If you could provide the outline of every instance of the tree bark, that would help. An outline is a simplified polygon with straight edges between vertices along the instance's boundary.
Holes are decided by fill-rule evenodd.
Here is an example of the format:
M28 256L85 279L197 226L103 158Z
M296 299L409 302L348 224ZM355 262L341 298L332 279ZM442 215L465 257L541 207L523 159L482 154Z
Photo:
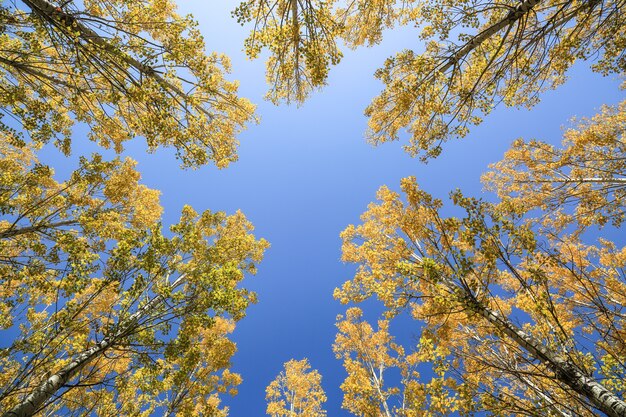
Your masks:
M524 16L538 4L540 3L540 0L524 0L516 7L508 13L506 17L493 25L485 29L470 40L448 58L446 63L440 70L442 73L446 71L451 67L457 63L473 50L484 42L493 35L503 28L513 24Z
M4 413L2 417L28 417L33 415L40 410L43 405L61 388L74 376L83 368L116 343L114 338L105 338L104 340L77 356L72 362L50 377L40 385L33 390L29 395L11 410Z
M45 230L47 230L65 226L70 226L78 224L78 220L68 220L52 223L41 223L29 226L22 227L16 228L12 226L7 229L0 232L0 239L4 239L13 237L29 233L36 233Z
M595 183L618 184L626 184L626 178L612 178L590 177L585 177L581 178L574 178L537 180L519 180L515 182L522 183L562 183L564 184L573 183L577 184L582 183Z
M485 306L466 290L454 286L455 293L459 294L461 301L495 327L508 336L533 357L549 366L555 373L556 378L579 394L586 398L599 410L611 417L626 417L626 403L621 399L591 377L586 375L568 359L564 359L548 349L530 335L526 334L507 318L491 310Z

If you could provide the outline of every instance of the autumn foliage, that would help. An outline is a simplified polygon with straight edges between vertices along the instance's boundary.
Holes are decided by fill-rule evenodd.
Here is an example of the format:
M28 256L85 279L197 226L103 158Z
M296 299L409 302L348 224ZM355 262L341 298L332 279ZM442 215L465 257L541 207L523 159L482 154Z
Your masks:
M2 351L2 366L0 403L8 415L31 415L40 408L79 414L93 412L101 416L115 409L132 413L167 410L185 415L216 415L220 413L218 393L234 390L241 378L227 369L236 346L226 338L255 296L238 285L245 273L253 273L267 244L251 235L252 226L240 212L230 216L220 213L198 213L188 206L183 209L179 223L172 225L167 233L162 230L158 192L138 184L139 176L130 160L105 162L98 156L82 160L81 167L62 183L55 181L50 168L38 164L30 150L5 145L0 160L2 190L0 208L3 212L0 268L1 272L2 328L15 334L13 342Z
M236 95L237 83L225 79L230 64L225 56L205 53L201 35L191 17L179 17L172 2L99 1L52 3L45 0L29 0L0 5L0 78L3 119L0 128L0 320L4 343L0 353L0 415L14 417L38 414L226 416L228 410L221 405L221 394L235 394L242 377L228 369L236 347L228 337L256 297L240 284L245 275L254 274L268 242L252 235L253 227L242 213L198 212L186 205L176 225L162 225L159 192L142 185L133 159L107 159L97 154L81 157L76 170L60 181L52 168L37 161L43 145L52 142L66 155L71 154L74 125L87 126L86 138L120 153L126 141L143 135L150 151L160 147L173 147L183 166L195 167L211 162L222 168L236 159L236 134L254 118L252 104Z
M253 119L254 106L247 100L237 96L237 82L226 81L225 74L231 69L228 57L216 53L206 54L203 39L193 19L178 15L171 1L95 1L57 3L46 0L27 0L18 5L13 2L1 5L0 12L2 54L0 58L0 84L4 92L0 100L0 106L20 122L18 129L11 129L17 141L30 140L39 145L52 141L66 154L71 153L72 129L78 122L89 125L88 138L104 147L121 151L125 142L139 136L144 136L150 151L164 146L173 148L184 166L194 167L211 163L223 168L236 159L237 135Z
M237 134L256 119L253 104L237 95L238 83L227 79L230 66L227 56L208 52L193 17L179 15L172 1L89 0L73 1L25 0L0 4L0 331L5 342L0 350L0 416L14 417L38 415L228 416L222 395L235 395L243 377L229 369L237 348L230 336L257 296L244 286L244 277L254 274L269 243L254 236L252 225L242 213L199 212L185 205L176 224L163 225L159 192L144 185L133 159L82 155L73 171L63 179L37 158L50 142L68 157L80 125L85 138L119 154L129 140L145 139L148 151L171 147L183 167L226 166L237 159ZM559 147L537 139L521 139L482 177L486 188L497 195L479 200L453 190L447 203L430 195L411 177L401 180L399 193L384 185L357 224L341 232L343 261L356 264L356 274L333 293L337 301L350 306L338 319L333 351L345 370L342 407L354 416L403 417L454 415L626 416L626 315L626 249L606 231L622 231L626 190L626 102L604 106L596 116L574 120ZM300 103L327 83L331 67L342 60L342 49L380 44L386 30L399 26L415 26L417 44L387 59L375 75L384 86L364 112L369 118L368 139L374 144L402 139L407 152L424 160L440 155L444 141L464 136L499 104L532 107L543 92L565 83L567 70L582 59L603 75L626 72L626 17L622 0L507 1L381 0L244 0L232 14L251 30L243 49L252 60L267 53L268 100ZM305 360L289 360L266 389L267 414L273 417L325 417L322 375ZM401 318L415 336L413 344L400 343L392 330ZM364 302L378 302L384 313L374 324Z
M299 360L290 360L284 364L284 370L269 385L266 390L267 408L266 413L273 417L326 417L326 411L322 408L326 400L326 396L321 386L321 375L315 370L311 369L307 359Z
M453 369L443 391L427 391L428 397L445 396L460 399L471 395L472 400L464 402L463 413L479 408L496 413L516 414L540 407L560 413L592 416L597 408L609 415L620 415L623 406L620 368L610 364L622 363L624 353L620 314L626 288L622 280L624 263L623 251L604 239L595 245L584 243L576 233L557 235L510 209L510 203L492 204L465 197L458 192L451 194L452 202L466 213L460 217L447 217L441 214L443 203L418 188L413 178L402 182L404 198L386 188L380 190L377 203L371 205L358 226L351 226L343 232L344 260L360 264L357 274L334 293L342 302L359 301L374 296L384 304L390 317L407 310L414 319L425 324L417 351L430 350L432 366L443 360L446 368ZM378 400L374 406L382 410L386 405ZM587 339L596 341L592 350L587 344Z
M375 75L384 85L384 89L364 111L369 118L368 138L373 144L409 138L404 147L409 154L425 159L438 156L442 150L442 144L452 138L464 136L500 103L510 106L532 106L537 103L541 92L561 85L566 79L566 72L577 60L595 58L593 69L603 74L620 73L625 70L624 45L626 38L622 1L546 1L535 0L495 2L491 1L396 0L365 0L347 1L248 0L241 3L235 12L239 22L252 28L246 46L247 55L255 59L263 48L271 54L267 64L268 96L274 101L302 101L313 90L325 85L331 67L341 61L341 47L355 48L380 44L385 30L400 26L416 27L415 48L401 51L387 59Z

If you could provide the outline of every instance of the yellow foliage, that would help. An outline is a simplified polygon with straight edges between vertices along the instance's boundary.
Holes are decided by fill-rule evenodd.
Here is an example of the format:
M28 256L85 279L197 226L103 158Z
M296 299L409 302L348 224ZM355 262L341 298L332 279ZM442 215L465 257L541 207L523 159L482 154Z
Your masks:
M310 367L307 359L299 360L290 360L284 364L284 370L266 387L266 399L268 403L266 413L273 417L326 417L326 412L323 408L323 404L326 400L326 396L321 386L321 375L315 370Z
M496 191L507 206L516 206L521 214L537 208L550 212L544 221L547 226L560 230L575 222L582 231L593 225L605 226L608 222L619 228L624 219L624 211L622 201L626 195L626 164L621 156L625 152L626 140L626 101L616 106L605 106L600 113L591 118L578 121L576 126L565 131L561 149L543 142L516 140L502 161L491 166L491 171L482 177L488 189Z
M29 394L35 395L48 412L63 409L78 413L92 412L103 416L115 409L126 415L149 415L168 406L173 414L184 416L225 416L227 411L220 403L220 394L234 393L242 377L227 370L236 346L227 338L234 328L234 321L244 316L247 307L256 296L239 285L246 274L254 274L268 244L252 234L253 227L243 214L199 213L185 206L179 223L172 226L168 237L161 232L158 192L141 185L133 160L105 162L99 155L81 159L79 166L64 183L56 181L50 168L38 164L33 148L12 146L6 141L0 141L0 166L5 167L0 177L3 192L0 198L0 248L4 256L0 259L0 324L6 329L19 323L9 356L3 356L2 370L7 379L0 402L2 410L30 403L23 400ZM35 390L51 377L68 379L55 389Z
M372 203L361 217L362 225L349 225L342 234L344 261L358 263L358 269L353 278L334 291L341 303L357 302L376 297L385 307L385 316L392 318L406 309L421 325L421 337L414 353L407 355L391 341L388 322L380 321L377 333L363 320L361 310L351 308L339 322L335 350L343 360L348 376L344 384L344 407L357 415L391 415L390 401L399 391L413 402L396 415L435 415L482 410L504 415L534 409L539 402L556 414L566 410L577 415L593 415L599 400L585 390L570 388L591 381L611 390L618 385L619 373L614 364L621 360L626 350L620 312L626 300L625 263L624 250L605 240L598 246L583 242L580 233L566 234L547 227L528 216L524 219L513 205L488 203L465 197L458 191L451 194L452 201L465 215L446 218L440 212L443 203L419 189L413 177L401 181L402 196L382 186L376 203ZM401 388L383 386L383 370L398 367L404 377ZM430 364L434 377L429 383L408 371L424 363ZM564 368L579 370L566 377L561 373ZM619 391L613 389L611 400L621 401ZM595 349L585 343L590 338L597 341Z
M247 100L237 96L238 83L225 79L231 67L228 58L220 54L205 52L205 44L195 21L189 16L177 15L174 1L119 1L93 0L82 2L66 2L58 6L45 0L23 3L24 11L11 2L0 9L4 30L0 38L0 83L3 93L0 99L0 106L22 123L23 131L17 134L13 141L31 140L40 145L53 141L66 155L71 152L71 129L77 123L86 123L89 127L88 139L121 153L125 142L138 136L144 137L150 151L160 147L172 147L185 167L197 167L211 162L221 168L236 160L237 134L250 122L255 122L254 106Z

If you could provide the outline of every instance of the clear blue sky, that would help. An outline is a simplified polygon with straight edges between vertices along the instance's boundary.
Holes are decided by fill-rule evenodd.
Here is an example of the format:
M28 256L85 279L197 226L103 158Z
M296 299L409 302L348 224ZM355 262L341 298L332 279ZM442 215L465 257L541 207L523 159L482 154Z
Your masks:
M441 157L425 165L403 153L399 142L373 148L362 137L367 123L362 111L382 86L371 76L386 57L403 48L421 49L412 30L390 32L382 46L346 52L343 62L331 72L328 87L300 107L275 106L262 100L265 89L263 60L248 61L240 50L248 28L242 28L229 16L237 1L181 1L181 12L193 14L198 20L209 51L225 52L232 58L233 78L241 81L240 93L257 104L262 124L250 127L240 138L239 162L224 170L205 168L194 171L181 171L171 152L161 151L148 155L140 141L129 146L125 153L138 161L144 184L161 190L166 225L176 221L182 206L188 203L198 210L210 209L230 212L241 209L256 226L256 234L269 240L271 245L257 275L245 284L259 294L259 303L249 309L248 316L238 324L234 338L238 345L238 352L234 359L234 370L245 378L238 397L227 399L233 417L265 416L264 388L280 371L285 360L307 358L323 376L323 384L329 399L326 407L330 417L348 416L341 408L340 385L345 375L340 361L335 359L331 348L335 334L335 317L346 309L331 297L333 289L352 276L354 266L341 264L339 234L348 224L356 222L382 184L396 190L402 177L415 175L423 189L444 199L452 189L461 188L467 195L482 196L479 176L491 162L498 161L513 139L521 137L560 142L561 130L572 116L593 115L603 103L616 103L625 96L618 88L619 80L592 74L584 64L577 67L566 85L543 96L542 102L531 111L499 108L464 140L447 144ZM416 330L410 322L392 325L392 331L409 341Z

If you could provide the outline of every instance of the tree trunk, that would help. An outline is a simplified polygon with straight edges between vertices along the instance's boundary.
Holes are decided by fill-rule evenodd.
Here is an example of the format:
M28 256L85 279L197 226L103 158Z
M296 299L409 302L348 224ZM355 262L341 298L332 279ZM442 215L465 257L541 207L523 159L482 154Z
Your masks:
M43 405L61 388L74 376L94 359L98 357L110 347L114 345L116 340L107 338L79 355L69 364L53 375L36 388L23 400L11 410L4 413L2 417L28 417L33 415L40 410Z
M536 5L540 3L540 0L524 0L516 7L508 13L506 17L493 25L485 29L474 37L448 58L446 63L440 70L442 73L446 71L461 60L468 54L500 30L507 26L509 26L516 22L531 11Z
M548 349L530 335L526 334L507 318L491 310L485 306L466 290L454 287L455 293L459 294L461 301L499 330L511 338L520 347L536 359L548 365L555 373L556 378L582 396L586 398L599 410L611 417L626 417L626 403L621 399L591 377L586 375L568 359L564 359Z
M29 226L21 227L14 227L17 225L13 225L7 229L0 231L0 239L4 239L30 233L37 233L45 230L57 228L65 226L72 226L78 224L78 220L68 220L66 221L61 221L53 223L41 223Z

